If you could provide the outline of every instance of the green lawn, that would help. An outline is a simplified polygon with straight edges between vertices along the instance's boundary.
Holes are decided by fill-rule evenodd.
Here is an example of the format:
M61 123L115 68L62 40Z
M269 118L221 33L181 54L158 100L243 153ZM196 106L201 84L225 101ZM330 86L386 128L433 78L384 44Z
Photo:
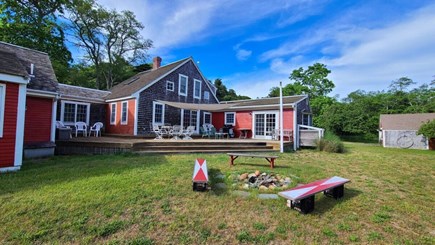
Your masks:
M315 212L305 216L286 207L284 199L272 200L259 200L254 191L249 198L234 196L227 178L228 191L193 192L191 182L194 159L200 157L207 159L212 185L218 181L212 177L220 173L227 175L257 170L270 171L268 164L264 159L239 158L234 167L229 167L227 156L223 154L159 155L64 156L43 160L25 162L21 172L0 174L0 244L55 243L166 244L196 244L273 243L277 244L332 243L362 243L435 244L435 152L415 150L385 149L375 145L346 143L347 154L333 154L308 150L282 154L276 163L277 167L272 171L287 176L295 176L292 186L336 175L353 180L345 188L345 197L339 201L317 194Z

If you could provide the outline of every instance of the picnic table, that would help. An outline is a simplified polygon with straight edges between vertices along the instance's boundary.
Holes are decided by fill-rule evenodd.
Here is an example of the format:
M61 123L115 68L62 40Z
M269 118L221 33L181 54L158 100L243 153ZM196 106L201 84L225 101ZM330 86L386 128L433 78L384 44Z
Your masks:
M278 156L260 155L255 154L237 153L228 153L226 154L230 156L230 165L233 166L234 164L234 160L235 160L239 157L243 157L260 158L264 158L270 163L270 167L273 168L274 168L274 163L276 158L278 158Z
M307 184L300 185L294 188L279 193L277 194L287 199L287 205L291 208L295 209L305 214L310 212L314 210L314 197L316 193L323 192L327 196L332 197L336 199L341 198L344 194L344 184L350 182L350 180L341 177L336 176L329 178L320 180Z

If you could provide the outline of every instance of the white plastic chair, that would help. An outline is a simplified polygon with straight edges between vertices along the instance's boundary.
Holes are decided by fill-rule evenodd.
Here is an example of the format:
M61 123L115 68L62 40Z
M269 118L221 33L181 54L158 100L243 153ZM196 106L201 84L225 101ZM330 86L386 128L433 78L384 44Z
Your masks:
M195 126L189 126L185 129L187 130L183 130L183 140L192 140L192 139L191 135L193 134L195 130Z
M80 121L75 123L75 134L77 138L78 132L82 132L85 137L87 136L87 126L85 122L80 122Z
M170 131L169 133L172 137L171 139L175 140L179 140L181 135L183 134L183 127L182 129L181 125L174 125Z
M159 139L163 139L163 137L164 133L163 133L158 125L153 125L153 131L156 135L156 136L155 140Z
M101 130L103 127L103 123L99 122L96 122L89 130L89 136L91 136L92 132L95 132L95 137L98 137L99 134L101 138Z

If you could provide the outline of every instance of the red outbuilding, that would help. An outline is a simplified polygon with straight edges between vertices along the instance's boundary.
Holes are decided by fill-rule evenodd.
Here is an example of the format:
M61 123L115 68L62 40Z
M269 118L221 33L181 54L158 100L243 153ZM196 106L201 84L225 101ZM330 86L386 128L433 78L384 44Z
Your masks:
M6 52L4 50L0 50L0 132L0 172L19 170L22 164L23 143L24 135L24 124L26 101L26 87L29 82L29 76L25 69L20 62L18 58L14 53Z

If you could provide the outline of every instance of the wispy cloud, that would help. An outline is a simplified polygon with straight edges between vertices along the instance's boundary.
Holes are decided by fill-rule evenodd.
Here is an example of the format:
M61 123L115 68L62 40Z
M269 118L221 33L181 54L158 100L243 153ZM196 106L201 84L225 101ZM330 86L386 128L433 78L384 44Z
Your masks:
M246 60L251 56L252 52L253 51L242 49L236 49L236 56L238 60L242 61Z

